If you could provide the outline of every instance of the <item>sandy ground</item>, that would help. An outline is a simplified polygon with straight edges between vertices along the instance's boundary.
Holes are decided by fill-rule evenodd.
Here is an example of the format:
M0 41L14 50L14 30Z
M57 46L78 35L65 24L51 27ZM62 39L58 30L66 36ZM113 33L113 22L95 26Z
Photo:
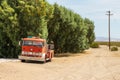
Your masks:
M0 58L0 63L7 62L15 62L20 60L17 59L10 59Z
M48 62L44 64L37 62L32 62L22 63L19 61L10 62L6 62L0 63L0 80L120 80L120 49L116 52L110 52L106 46L102 46L98 49L90 49L85 52L87 53L77 54L76 56L66 57L58 58L54 58L52 62Z

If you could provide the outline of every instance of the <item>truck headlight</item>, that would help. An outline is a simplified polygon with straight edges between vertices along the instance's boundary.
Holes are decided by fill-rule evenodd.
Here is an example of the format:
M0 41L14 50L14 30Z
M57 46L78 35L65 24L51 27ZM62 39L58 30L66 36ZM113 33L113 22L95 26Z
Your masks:
M42 53L42 58L45 58L45 53Z

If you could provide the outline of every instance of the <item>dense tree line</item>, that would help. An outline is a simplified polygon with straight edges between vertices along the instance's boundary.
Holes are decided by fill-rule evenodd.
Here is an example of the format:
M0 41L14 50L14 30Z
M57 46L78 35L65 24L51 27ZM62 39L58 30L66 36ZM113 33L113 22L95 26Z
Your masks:
M52 5L47 2L48 1L42 0L0 0L0 45L0 57L8 57L10 58L17 57L20 52L20 47L18 44L18 43L21 39L21 38L29 36L29 35L38 36L43 37L41 38L47 39L48 43L52 41L54 42L55 47L55 51L56 53L71 52L81 52L89 48L89 45L93 42L95 38L94 31L94 24L91 20L87 18L83 19L79 14L77 14L70 10L62 6L60 6L57 4Z

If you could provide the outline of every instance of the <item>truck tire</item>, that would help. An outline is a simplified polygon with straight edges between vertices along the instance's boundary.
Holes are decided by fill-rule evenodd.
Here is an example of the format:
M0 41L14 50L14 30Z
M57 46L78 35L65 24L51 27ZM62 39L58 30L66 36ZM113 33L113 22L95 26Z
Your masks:
M21 62L25 62L25 60L21 60Z
M49 62L53 61L52 60L52 53L51 53L49 58Z
M50 62L53 60L50 58L49 61Z

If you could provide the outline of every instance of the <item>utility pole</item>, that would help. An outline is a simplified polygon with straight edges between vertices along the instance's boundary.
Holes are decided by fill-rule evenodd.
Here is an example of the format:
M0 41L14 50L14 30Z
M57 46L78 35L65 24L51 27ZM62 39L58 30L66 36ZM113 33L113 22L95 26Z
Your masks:
M107 14L105 15L108 15L108 31L109 43L109 51L111 47L111 43L110 40L111 42L110 33L110 16L114 14L111 14L111 11L107 11Z

